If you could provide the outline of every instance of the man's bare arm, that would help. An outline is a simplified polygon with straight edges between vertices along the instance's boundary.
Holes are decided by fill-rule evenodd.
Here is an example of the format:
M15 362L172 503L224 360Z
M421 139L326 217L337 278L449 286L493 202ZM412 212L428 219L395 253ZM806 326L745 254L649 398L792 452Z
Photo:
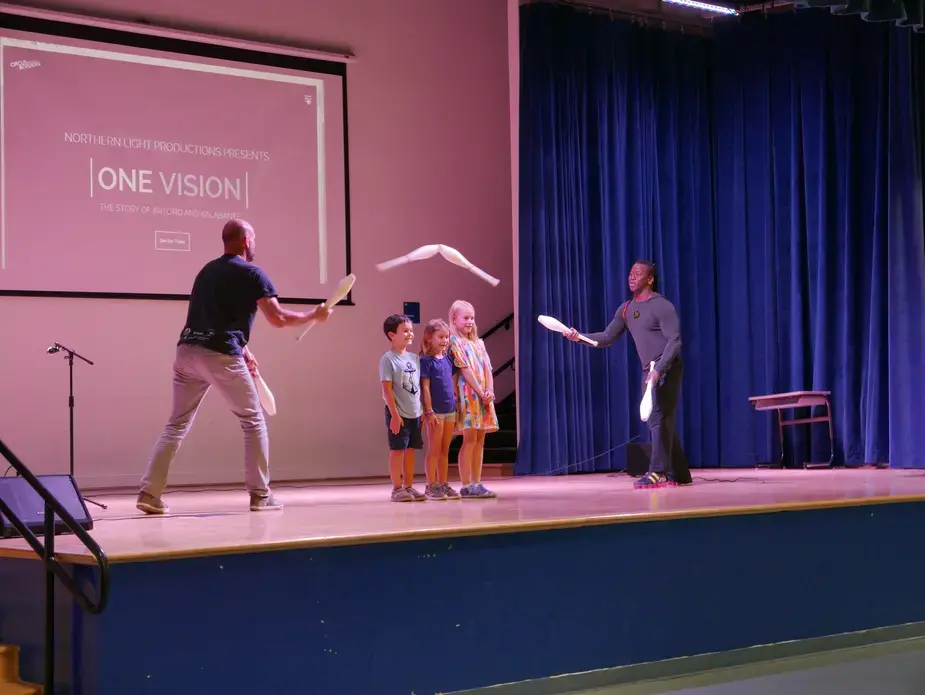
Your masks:
M312 322L324 322L331 312L319 305L309 312L294 312L281 307L276 297L266 297L258 300L259 308L270 324L279 328L302 325Z

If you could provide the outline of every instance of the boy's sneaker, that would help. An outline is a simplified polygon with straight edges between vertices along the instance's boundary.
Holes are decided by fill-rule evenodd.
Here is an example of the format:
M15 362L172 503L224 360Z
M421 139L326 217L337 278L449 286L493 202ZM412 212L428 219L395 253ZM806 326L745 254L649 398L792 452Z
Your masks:
M161 499L143 491L138 494L136 504L136 508L147 514L164 514L168 512L169 508Z
M251 494L250 499L250 511L258 512L267 511L275 511L283 509L283 505L272 493L266 496L262 496Z
M448 484L442 484L442 490L446 500L460 500L460 493L458 492Z
M429 483L425 489L425 496L427 500L436 501L446 500L447 497L442 486L437 483Z

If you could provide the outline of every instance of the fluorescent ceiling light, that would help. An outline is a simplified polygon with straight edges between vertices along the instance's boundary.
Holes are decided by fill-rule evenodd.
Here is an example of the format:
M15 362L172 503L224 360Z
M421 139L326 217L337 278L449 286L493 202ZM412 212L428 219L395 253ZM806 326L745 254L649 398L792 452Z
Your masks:
M713 13L727 15L737 15L738 11L729 7L702 2L695 0L663 0L666 2L673 4L687 7Z

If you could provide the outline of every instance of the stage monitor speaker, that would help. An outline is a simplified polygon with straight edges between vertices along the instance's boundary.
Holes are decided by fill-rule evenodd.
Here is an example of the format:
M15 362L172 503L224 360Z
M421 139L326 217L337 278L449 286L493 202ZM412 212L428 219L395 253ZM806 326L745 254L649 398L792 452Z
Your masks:
M647 444L629 443L626 449L626 464L625 473L632 477L640 477L646 474L649 469L651 453L651 445Z
M17 517L37 536L44 536L44 502L39 494L20 476L0 476L0 497ZM71 475L38 475L39 480L81 526L88 531L93 528L93 521L76 485ZM21 535L4 514L0 513L0 537L5 538L19 537ZM55 519L55 535L72 533L56 514Z

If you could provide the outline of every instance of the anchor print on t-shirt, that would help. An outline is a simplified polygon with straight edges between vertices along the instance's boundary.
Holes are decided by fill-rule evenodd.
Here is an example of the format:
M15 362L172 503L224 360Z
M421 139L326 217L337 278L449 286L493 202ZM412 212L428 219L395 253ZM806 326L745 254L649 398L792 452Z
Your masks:
M418 371L414 363L410 360L405 363L403 371L402 386L403 390L410 394L415 395L419 392L419 383Z

